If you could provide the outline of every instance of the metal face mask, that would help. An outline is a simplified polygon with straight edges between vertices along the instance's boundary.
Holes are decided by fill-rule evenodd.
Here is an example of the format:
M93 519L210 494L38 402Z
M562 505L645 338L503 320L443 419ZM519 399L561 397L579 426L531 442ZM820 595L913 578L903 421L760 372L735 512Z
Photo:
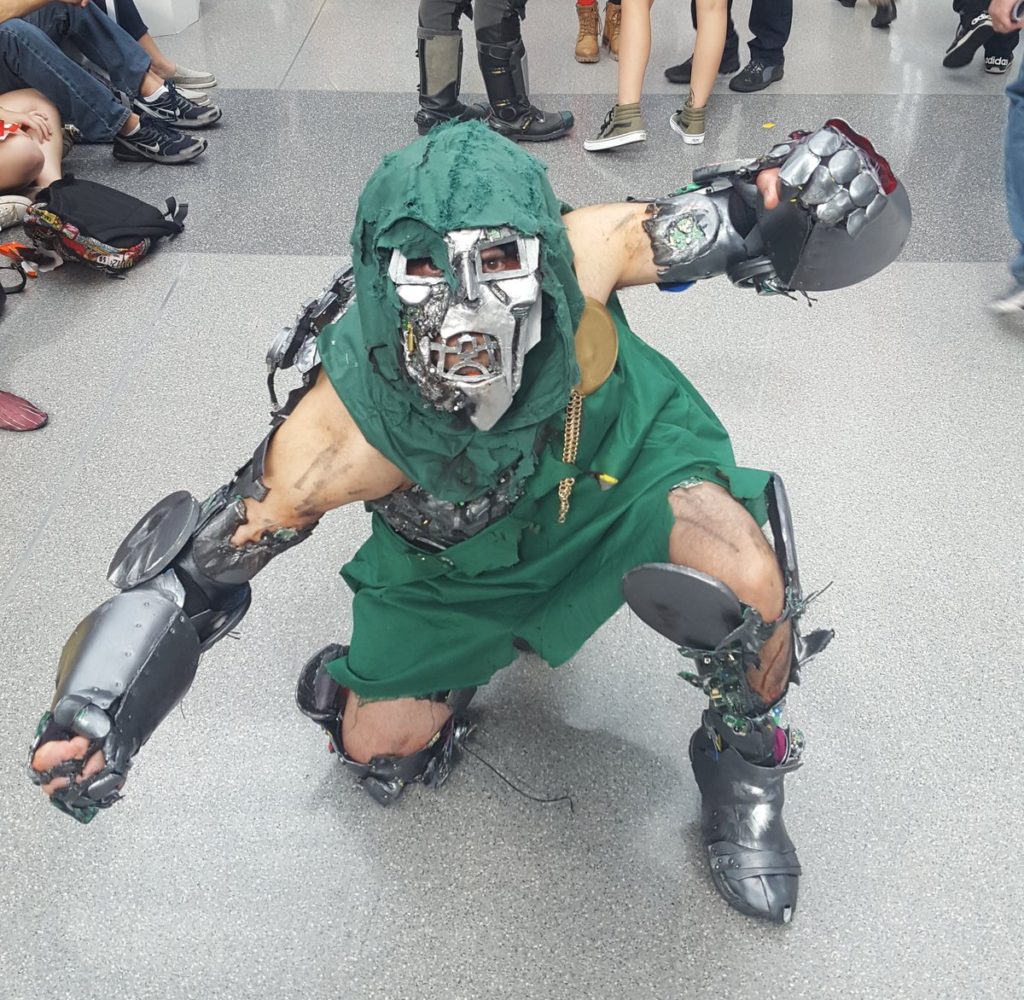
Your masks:
M523 236L507 226L498 228L454 230L444 235L456 289L451 289L445 275L429 258L410 259L394 248L388 270L402 303L402 349L406 370L428 402L443 412L466 410L472 423L480 430L489 430L508 409L521 383L525 354L541 340L541 312L538 238Z

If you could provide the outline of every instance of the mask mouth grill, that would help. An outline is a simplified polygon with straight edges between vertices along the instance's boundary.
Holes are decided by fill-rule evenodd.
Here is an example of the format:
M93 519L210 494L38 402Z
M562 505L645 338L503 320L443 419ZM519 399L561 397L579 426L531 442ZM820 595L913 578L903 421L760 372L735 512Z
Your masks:
M431 341L428 346L430 367L441 377L454 384L480 386L503 377L502 351L500 340L489 334L475 331L461 333L450 336L444 341Z

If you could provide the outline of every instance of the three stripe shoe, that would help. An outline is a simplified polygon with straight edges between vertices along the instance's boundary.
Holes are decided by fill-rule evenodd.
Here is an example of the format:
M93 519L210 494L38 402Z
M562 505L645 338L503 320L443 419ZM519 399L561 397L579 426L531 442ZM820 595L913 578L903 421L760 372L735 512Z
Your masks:
M136 96L133 101L133 110L142 115L157 119L178 129L200 129L208 127L218 121L222 115L221 109L211 103L199 104L183 96L172 83L166 83L149 97Z
M968 65L972 60L978 48L991 38L994 33L991 17L986 11L977 15L968 22L959 24L954 40L948 48L941 64L947 68L958 68Z
M120 134L114 137L113 157L126 161L151 161L164 164L175 164L188 162L200 156L207 148L206 139L186 135L156 119L140 116L140 124L133 133L126 135Z

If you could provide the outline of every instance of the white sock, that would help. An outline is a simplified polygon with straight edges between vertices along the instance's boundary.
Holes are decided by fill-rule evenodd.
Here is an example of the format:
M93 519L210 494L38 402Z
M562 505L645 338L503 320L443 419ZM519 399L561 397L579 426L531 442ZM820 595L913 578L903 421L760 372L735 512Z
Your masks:
M126 133L122 133L122 137L128 137L132 136L136 134L140 131L141 126L141 122L130 131Z
M168 93L166 85L165 83L149 96L140 96L141 100L146 103L151 103Z

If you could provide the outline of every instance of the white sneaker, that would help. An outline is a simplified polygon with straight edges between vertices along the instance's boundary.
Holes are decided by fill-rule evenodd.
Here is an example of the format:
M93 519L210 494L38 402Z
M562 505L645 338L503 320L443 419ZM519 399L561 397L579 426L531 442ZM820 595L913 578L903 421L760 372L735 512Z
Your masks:
M13 195L0 195L0 230L4 230L21 224L29 207L32 203L31 199L23 196Z
M990 309L997 314L1014 314L1024 312L1024 286L1017 285L1010 291L990 303Z

